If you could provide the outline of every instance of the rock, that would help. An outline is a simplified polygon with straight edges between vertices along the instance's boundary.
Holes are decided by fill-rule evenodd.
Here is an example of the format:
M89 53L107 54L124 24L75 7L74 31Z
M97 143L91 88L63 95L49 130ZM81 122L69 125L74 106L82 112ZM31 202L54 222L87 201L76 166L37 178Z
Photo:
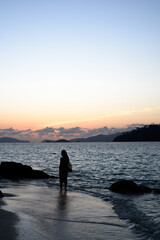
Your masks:
M156 188L153 188L153 192L157 194L160 194L160 189Z
M138 185L132 181L130 180L120 180L120 181L113 183L109 189L109 190L117 193L128 194L128 193L131 194L149 193L152 192L152 188L151 190L149 187Z
M151 193L152 191L152 189L146 186L141 185L137 185L139 188L142 194L143 193Z
M32 179L43 179L50 178L50 177L54 178L54 176L50 176L46 173L42 171L38 170L33 170L30 166L21 164L22 163L10 162L1 162L0 169L0 175L2 178L11 179L19 178Z
M0 198L3 198L4 196L2 192L0 190Z

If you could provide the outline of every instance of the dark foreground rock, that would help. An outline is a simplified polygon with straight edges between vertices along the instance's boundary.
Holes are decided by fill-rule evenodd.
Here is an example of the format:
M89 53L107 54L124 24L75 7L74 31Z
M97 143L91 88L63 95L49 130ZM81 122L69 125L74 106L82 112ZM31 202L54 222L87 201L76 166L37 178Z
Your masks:
M0 190L0 198L3 198L4 196L2 192Z
M118 193L127 194L138 194L149 193L153 192L154 193L158 193L156 194L160 193L160 189L152 188L154 189L145 186L139 185L138 185L132 181L130 180L120 180L120 181L113 183L109 189L110 191Z
M1 162L0 167L0 175L2 178L11 179L18 179L22 178L27 179L41 179L52 178L56 178L53 176L51 176L44 172L39 170L33 170L30 166L21 164L22 163L10 162Z

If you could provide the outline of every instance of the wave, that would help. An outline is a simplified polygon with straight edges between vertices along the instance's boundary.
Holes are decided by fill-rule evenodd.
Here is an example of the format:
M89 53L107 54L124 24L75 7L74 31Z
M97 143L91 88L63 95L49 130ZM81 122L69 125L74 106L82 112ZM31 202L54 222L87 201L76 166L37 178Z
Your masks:
M134 202L134 198L130 197L131 198L127 197L126 200L123 196L123 198L112 198L113 208L120 218L127 221L132 224L132 229L136 231L137 233L141 234L148 239L148 238L151 239L160 240L160 223L155 221L155 220L153 217L146 214L140 209L138 207Z

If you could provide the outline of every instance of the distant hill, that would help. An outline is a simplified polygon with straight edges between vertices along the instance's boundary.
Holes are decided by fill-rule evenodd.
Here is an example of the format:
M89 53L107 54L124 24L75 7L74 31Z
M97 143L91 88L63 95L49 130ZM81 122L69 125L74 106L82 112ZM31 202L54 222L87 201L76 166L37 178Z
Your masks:
M26 141L13 138L7 137L4 137L0 138L0 143L29 143L29 141Z
M43 143L54 142L56 141L52 140L44 139L46 140L40 141Z
M68 140L64 139L60 139L55 142L71 142Z
M48 143L52 142L50 143L55 142L55 143L58 142L71 142L65 139L53 140L44 139L46 140L41 141L47 143Z
M115 137L119 136L121 133L115 133L117 134L105 135L101 134L94 136L86 138L78 138L70 140L72 142L111 142L113 141Z
M104 135L102 134L86 138L76 138L69 140L69 141L65 139L61 139L56 141L54 140L50 140L46 139L41 142L112 142L114 138L121 134L122 133L115 133L117 134L108 135Z
M129 131L131 132L126 132L118 136L114 139L114 142L120 142L137 141L160 141L160 125L147 125L141 128L137 128L136 130Z

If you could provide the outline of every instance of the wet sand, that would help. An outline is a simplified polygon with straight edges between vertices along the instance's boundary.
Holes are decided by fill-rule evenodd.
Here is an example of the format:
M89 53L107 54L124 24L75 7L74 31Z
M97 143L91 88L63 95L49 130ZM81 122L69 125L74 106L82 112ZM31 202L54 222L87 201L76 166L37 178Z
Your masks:
M97 198L85 194L72 192L60 193L57 189L44 186L39 186L32 183L28 184L24 183L7 183L2 190L6 197L1 201L0 214L0 224L2 231L0 233L0 240L7 240L63 240L81 239L84 240L104 240L108 239L112 240L125 239L140 239L131 232L127 224L119 219L112 209L111 205Z
M18 223L19 219L18 220L18 215L12 212L1 209L4 204L5 204L3 200L1 198L0 200L0 240L15 240L17 239L17 235L16 224Z

